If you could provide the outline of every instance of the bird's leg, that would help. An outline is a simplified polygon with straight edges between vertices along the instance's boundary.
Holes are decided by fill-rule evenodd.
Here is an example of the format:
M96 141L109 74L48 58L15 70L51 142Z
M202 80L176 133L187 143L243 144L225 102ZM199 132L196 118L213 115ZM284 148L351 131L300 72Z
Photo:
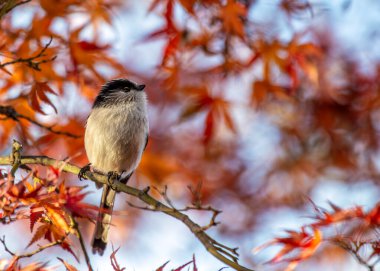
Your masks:
M121 174L120 176L117 172L113 171L111 171L107 173L108 181L108 185L112 188L110 189L116 190L115 181L120 180L121 176Z
M83 177L84 179L85 177L85 175L87 171L93 172L93 169L90 162L89 164L88 164L81 168L78 174L78 177L81 182Z

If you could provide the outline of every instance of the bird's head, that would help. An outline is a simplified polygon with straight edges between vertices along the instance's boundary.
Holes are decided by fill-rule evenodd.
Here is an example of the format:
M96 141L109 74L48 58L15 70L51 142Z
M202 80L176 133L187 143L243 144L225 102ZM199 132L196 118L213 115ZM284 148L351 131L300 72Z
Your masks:
M104 84L101 89L94 103L93 108L100 107L107 107L115 105L122 103L126 103L144 101L146 100L146 95L144 91L145 85L140 85L133 82L127 79L122 78L118 79L111 80Z

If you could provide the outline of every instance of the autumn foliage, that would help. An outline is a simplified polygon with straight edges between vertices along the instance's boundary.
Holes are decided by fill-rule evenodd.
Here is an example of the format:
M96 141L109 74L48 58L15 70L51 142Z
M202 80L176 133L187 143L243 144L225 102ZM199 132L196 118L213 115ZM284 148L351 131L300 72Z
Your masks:
M84 127L94 99L103 83L110 79L123 77L145 84L149 99L150 137L142 162L127 187L123 186L118 196L123 202L116 214L111 230L119 234L108 251L107 270L134 270L122 261L122 251L128 252L127 241L133 231L140 235L139 221L151 211L168 214L187 226L194 238L219 260L220 268L226 265L239 270L320 270L327 266L339 265L352 259L364 270L376 270L380 257L380 243L378 233L380 223L379 170L380 62L369 50L369 62L360 58L359 49L347 47L337 27L330 25L336 18L327 11L335 7L342 18L354 10L349 0L341 4L315 3L305 0L258 1L254 0L162 0L140 1L102 0L20 1L0 1L0 219L5 235L0 238L0 270L52 270L57 267L68 270L91 269L92 256L85 251L99 210L98 203L89 199L91 193L97 194L92 181L102 176L87 176L89 180L81 182L77 179L78 168L88 163L83 144ZM205 263L201 264L189 247L188 257L180 260L182 265L169 267L173 255L167 255L152 270L213 270ZM10 239L23 235L24 250L13 252ZM289 223L294 212L298 218L308 217L296 225ZM268 225L285 225L281 231L273 232ZM371 37L360 41L364 45L375 44ZM64 252L57 257L52 251L57 248ZM45 261L34 259L43 254ZM141 251L148 257L150 251Z

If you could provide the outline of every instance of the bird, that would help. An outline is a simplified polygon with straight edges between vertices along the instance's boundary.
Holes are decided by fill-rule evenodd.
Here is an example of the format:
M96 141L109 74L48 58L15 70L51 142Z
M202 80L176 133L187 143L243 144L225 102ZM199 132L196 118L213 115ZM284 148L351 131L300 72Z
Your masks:
M80 171L80 175L84 175L82 170L88 170L89 166L94 171L103 173L108 175L109 180L115 177L124 183L128 181L140 162L143 153L148 143L149 126L147 114L147 96L144 90L145 85L140 85L124 78L107 81L102 87L93 104L92 109L86 123L84 140L85 144L85 150L90 163ZM97 184L98 189L103 186L102 195L92 243L92 252L95 254L103 255L107 245L111 223L112 213L116 192L110 185L104 184Z

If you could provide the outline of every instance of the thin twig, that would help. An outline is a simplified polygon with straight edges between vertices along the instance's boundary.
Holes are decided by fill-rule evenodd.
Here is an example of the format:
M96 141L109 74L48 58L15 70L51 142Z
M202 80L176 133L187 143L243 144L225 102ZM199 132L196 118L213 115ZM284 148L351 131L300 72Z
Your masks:
M6 245L5 241L5 237L3 234L3 238L0 238L0 242L3 244L5 251L11 255L12 256L16 256L14 255L16 254L9 250L9 249Z
M6 66L18 63L26 63L27 66L38 71L42 71L39 65L45 63L53 61L57 58L55 56L49 59L44 59L40 61L34 61L39 58L46 56L44 53L50 45L53 39L51 36L50 39L41 50L39 53L34 56L27 58L18 58L14 60L8 62L2 63L0 63L0 67L3 68Z
M12 146L11 158L12 164L11 175L13 181L15 174L20 165L20 161L21 153L23 147L22 146L18 141L14 140Z
M354 251L355 250L349 249L346 248L346 250L350 252L350 254L354 256L359 263L364 266L369 270L367 271L374 271L375 269L374 270L374 265L370 265L367 261L360 256L359 253Z
M168 205L172 208L177 210L177 208L175 207L170 199L167 194L168 188L166 184L164 187L164 190L161 191L161 190L154 186L153 185L153 189L155 189L163 198Z
M39 121L34 120L28 116L18 113L13 107L9 106L4 106L0 105L0 115L5 115L6 117L5 119L11 119L17 121L19 121L19 119L24 119L37 126L55 134L62 135L74 138L80 138L81 136L73 134L69 132L62 131L58 131L53 128L53 126L47 126L38 122ZM5 120L4 119L0 119L3 120Z
M201 227L201 230L205 231L211 228L212 227L216 226L221 223L216 221L217 216L223 211L215 209L211 206L202 206L201 204L200 197L198 197L198 201L194 202L197 205L192 206L186 206L185 208L179 209L175 207L168 195L168 187L165 185L163 190L158 189L157 187L153 187L153 189L159 193L164 199L167 204L173 209L180 212L185 212L191 210L203 211L207 211L212 212L212 216L209 223L206 225ZM138 206L130 202L127 202L131 207L144 210L155 211L159 211L149 206ZM193 193L193 189L189 188L192 193ZM201 188L197 188L198 190ZM200 194L197 195L200 196Z
M202 184L203 184L201 180L194 189L191 185L187 186L187 187L192 195L193 199L192 205L193 204L195 206L202 206L201 195Z
M372 265L368 263L368 261L361 257L359 253L360 248L364 245L366 244L364 243L359 242L355 243L349 242L348 243L341 238L340 239L330 240L334 243L348 252L352 255L354 256L354 257L361 265L365 266L368 270L369 271L374 271L375 265L376 263ZM354 245L354 247L351 246Z
M0 19L6 14L10 12L12 10L18 6L25 4L31 1L32 0L24 0L26 1L21 1L15 4L12 3L12 1L6 1L6 3L1 7L0 14Z
M156 210L152 208L148 205L149 206L140 206L136 205L131 202L127 201L127 203L130 207L143 210L150 211L156 211Z
M73 218L72 219L74 223L74 228L76 229L78 236L79 241L84 255L85 257L86 263L88 267L89 271L93 271L93 268L92 268L90 259L84 242L83 237L79 228L79 225L77 221Z
M182 209L178 209L178 211L183 212L189 211L190 210L207 211L212 212L212 216L208 225L202 227L202 230L205 231L211 228L220 224L220 222L216 221L217 216L223 211L219 210L218 210L210 206L204 206L196 204L198 205L196 206L188 206Z
M17 6L25 4L31 1L32 0L24 0L26 1L21 1L14 5L12 8L16 8ZM8 12L10 11L9 9Z
M31 252L15 256L19 259L24 258L31 257L36 254L46 249L54 246L59 245L64 241L65 237L61 239L55 241L39 247L39 248Z
M35 250L28 253L18 255L9 250L5 242L5 236L2 237L4 238L0 238L0 242L3 244L5 251L18 260L18 259L31 257L36 254L46 249L60 244L64 241L65 237L61 239L55 241L42 246L41 246Z
M157 200L149 195L149 189L142 189L142 190L129 186L118 181L115 181L113 185L117 191L125 193L139 199L153 209L166 214L178 220L182 221L204 246L209 253L224 263L238 271L252 271L252 270L238 264L236 256L230 255L236 253L236 249L232 249L220 244L210 237L198 224L193 221L185 214ZM61 167L63 171L77 175L80 170L80 168L65 161L60 161L44 156L22 156L19 162L23 165L28 164L37 164L46 166ZM86 172L83 177L98 183L108 184L108 180L107 175L89 172ZM11 165L10 157L0 157L0 165Z

